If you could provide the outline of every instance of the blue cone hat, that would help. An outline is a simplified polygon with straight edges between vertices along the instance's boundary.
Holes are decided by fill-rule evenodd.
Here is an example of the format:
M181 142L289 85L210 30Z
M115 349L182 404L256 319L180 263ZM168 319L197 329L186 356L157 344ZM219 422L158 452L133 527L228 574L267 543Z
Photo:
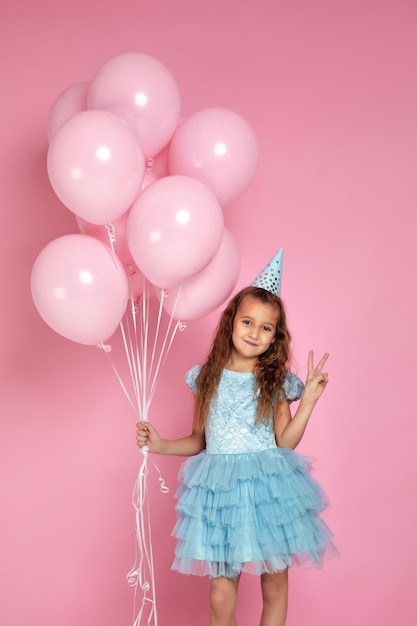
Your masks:
M266 290L280 297L281 289L282 270L283 252L283 248L281 248L275 255L268 264L256 278L252 283L252 285Z

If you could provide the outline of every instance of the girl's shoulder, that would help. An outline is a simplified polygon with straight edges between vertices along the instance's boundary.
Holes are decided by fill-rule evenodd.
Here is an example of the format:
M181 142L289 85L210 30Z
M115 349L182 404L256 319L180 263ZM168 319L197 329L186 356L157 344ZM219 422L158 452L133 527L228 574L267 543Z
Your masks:
M196 381L199 374L201 370L201 365L195 365L187 371L185 375L185 381L188 387L192 390L195 395L196 391Z
M289 402L299 400L302 394L304 387L304 385L300 378L288 370L284 381L283 390L285 397Z

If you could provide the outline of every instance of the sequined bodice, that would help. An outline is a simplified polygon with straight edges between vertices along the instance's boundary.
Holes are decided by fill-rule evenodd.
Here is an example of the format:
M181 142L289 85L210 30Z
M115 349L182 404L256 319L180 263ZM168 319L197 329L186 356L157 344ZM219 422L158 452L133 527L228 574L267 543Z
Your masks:
M233 454L255 452L276 447L275 437L272 420L264 419L256 424L257 399L254 393L254 374L250 372L237 372L229 370L223 370L216 395L211 404L205 431L206 439L206 453L211 454ZM299 399L304 385L296 376L288 372L284 385L284 392L289 400ZM186 382L195 393L196 389L195 381L201 366L195 366L186 374Z

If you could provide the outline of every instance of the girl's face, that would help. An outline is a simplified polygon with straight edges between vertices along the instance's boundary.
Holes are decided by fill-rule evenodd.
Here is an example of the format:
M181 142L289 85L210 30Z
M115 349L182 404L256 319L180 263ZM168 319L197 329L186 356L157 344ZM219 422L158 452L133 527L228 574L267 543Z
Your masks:
M265 303L252 296L246 296L237 310L233 323L232 340L233 345L232 354L232 360L236 363L241 362L245 362L246 366L252 367L256 364L258 357L266 351L275 340L276 333L279 317L279 308L273 305Z

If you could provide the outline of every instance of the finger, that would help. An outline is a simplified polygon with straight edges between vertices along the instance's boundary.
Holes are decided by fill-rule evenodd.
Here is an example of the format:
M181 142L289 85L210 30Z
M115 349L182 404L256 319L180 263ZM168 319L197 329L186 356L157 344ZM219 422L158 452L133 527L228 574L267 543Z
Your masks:
M145 441L146 440L149 438L149 434L147 431L139 430L138 430L136 434L136 439Z
M150 439L146 436L138 436L136 439L137 443L140 445L145 445L149 440Z
M308 374L310 375L313 373L314 369L314 365L313 361L314 357L314 354L312 350L310 350L308 356Z
M324 366L326 362L329 357L329 353L325 353L321 360L319 362L316 368L316 371L321 372L321 371Z
M323 390L327 385L329 381L327 374L320 374L316 379L317 388L321 388Z
M137 444L140 448L141 447L147 443L147 437L138 436L136 439Z

